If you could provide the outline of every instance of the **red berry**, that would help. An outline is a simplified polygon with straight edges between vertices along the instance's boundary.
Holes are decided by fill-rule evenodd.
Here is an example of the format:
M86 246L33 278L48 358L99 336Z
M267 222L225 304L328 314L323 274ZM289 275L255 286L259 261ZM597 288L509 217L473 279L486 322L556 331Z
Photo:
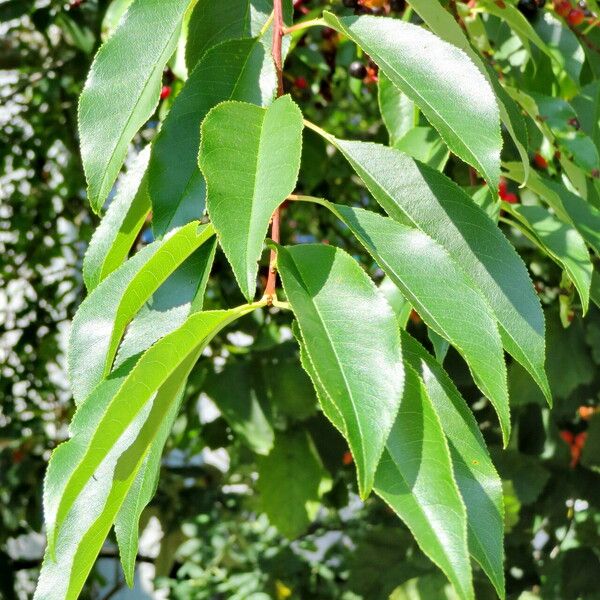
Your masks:
M300 89L307 89L308 87L308 82L305 77L300 76L295 79L294 83L295 87L299 88Z
M505 197L508 191L508 186L507 182L505 178L501 178L500 181L498 189L498 193L501 198Z
M548 167L548 163L545 158L538 153L537 152L534 156L534 162L537 167L541 169L547 169Z
M555 0L555 9L558 14L563 17L567 17L572 10L572 6L568 0Z
M574 440L574 435L571 431L567 430L561 430L560 432L560 436L567 444L572 445Z
M160 97L161 100L165 100L167 98L171 95L171 88L172 87L164 85L161 90Z
M513 204L517 204L519 201L518 196L514 193L508 193L503 196L501 196L502 200L508 203Z
M352 454L348 451L346 451L343 456L342 458L342 462L344 465L348 465L352 464L353 460Z
M585 14L582 10L578 9L574 9L569 12L567 19L570 25L574 27L579 26L585 19Z

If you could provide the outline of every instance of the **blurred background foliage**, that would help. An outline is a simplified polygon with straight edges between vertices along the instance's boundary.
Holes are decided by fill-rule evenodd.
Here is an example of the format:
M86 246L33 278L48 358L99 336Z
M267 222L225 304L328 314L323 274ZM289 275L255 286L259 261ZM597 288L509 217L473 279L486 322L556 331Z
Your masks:
M300 369L289 316L274 311L270 314L255 314L218 339L190 377L185 404L168 444L157 494L143 520L161 541L143 546L139 557L141 582L138 597L255 600L269 599L434 600L455 597L442 576L418 549L409 533L379 500L358 501L353 465L344 443L318 410L310 382ZM41 486L51 449L66 438L73 407L64 373L64 352L69 323L85 292L80 274L83 255L97 220L87 206L76 131L77 100L94 52L127 7L128 0L77 0L69 2L2 0L0 10L0 599L30 597L41 555ZM555 263L519 230L506 225L504 230L528 264L547 317L548 371L556 405L551 411L525 372L513 362L509 371L515 430L508 451L502 451L500 432L490 404L478 392L457 352L448 352L444 364L472 406L504 482L506 506L506 574L509 599L600 599L600 369L600 309L594 304L584 321L578 301ZM598 177L597 116L586 133L584 103L573 100L579 85L595 85L600 62L600 31L587 4L570 4L571 11L534 0L517 3L520 11L563 59L559 68L508 23L500 21L486 0L457 6L499 77L534 98L536 110L545 115L542 128L528 115L533 168L559 181L566 166L559 153L566 154L576 170ZM378 103L378 75L370 61L331 30L316 28L293 37L296 50L286 65L286 87L310 119L336 135L388 142ZM377 210L342 158L328 151L322 140L308 131L305 135L299 191ZM282 240L300 242L325 239L349 250L378 281L383 275L329 213L304 204L286 206ZM395 142L403 149L439 166L486 204L486 188L466 166L449 154L419 114L411 132ZM116 548L108 543L85 595L89 598L123 597L124 581L112 575ZM224 257L218 254L207 294L207 308L243 303ZM165 72L161 106L131 148L131 160L151 137L181 86L176 63ZM365 1L367 7L343 1L362 12L390 12L419 23L403 2ZM330 4L316 0L296 1L296 18L309 18ZM408 321L409 331L434 350L426 328L413 311ZM529 192L506 182L504 192L509 202L536 202ZM494 598L490 585L476 573L477 599ZM518 160L518 154L507 139L504 161ZM152 240L149 228L137 239L136 248ZM592 298L600 303L600 285L594 280ZM498 217L499 206L489 206L491 216Z

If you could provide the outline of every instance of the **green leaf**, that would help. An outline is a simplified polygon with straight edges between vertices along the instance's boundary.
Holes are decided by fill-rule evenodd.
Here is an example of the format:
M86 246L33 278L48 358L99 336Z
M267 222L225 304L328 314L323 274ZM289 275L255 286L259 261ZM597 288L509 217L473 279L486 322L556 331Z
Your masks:
M389 135L389 145L393 146L416 125L416 110L413 101L405 94L398 89L382 71L379 75L378 80L378 100L381 114L385 125Z
M198 0L190 18L186 51L186 63L190 72L203 57L206 52L221 42L259 36L273 10L273 0L229 0L225 2L214 2L214 0Z
M278 248L278 267L286 294L297 319L315 371L343 423L343 431L356 461L360 496L365 498L372 488L375 472L389 432L393 424L402 395L403 377L399 331L395 315L385 299L357 263L342 250L323 245L302 245L288 248ZM325 413L334 423L340 419L324 406Z
M95 386L109 373L120 342L127 325L148 299L177 267L214 234L212 227L194 222L173 233L168 239L155 242L144 248L105 279L82 303L73 320L67 357L70 380L75 400L79 402L83 401Z
M157 395L149 415L133 446L127 450L127 460L132 469L127 478L114 476L114 486L120 490L116 509L117 511L154 439L168 409L203 349L218 332L233 321L255 309L258 305L246 305L233 310L195 313L183 325L159 341L146 352L124 378L120 377L121 369L98 386L77 413L73 428L74 439L64 445L64 449L56 460L56 471L49 472L45 490L45 512L48 534L49 554L53 561L61 558L58 551L61 539L70 538L73 534L64 525L69 514L80 509L77 504L90 480L94 480L96 470L101 468L114 446L118 444L131 425L147 407L157 391L166 386L164 405L159 401L161 394ZM95 412L97 403L106 406L99 420L90 419L89 414Z
M563 268L575 286L581 299L584 315L587 311L589 306L591 280L593 271L593 267L585 242L575 228L560 221L543 207L534 205L511 206L511 213L516 215L532 233L549 256Z
M305 430L291 430L276 435L274 448L267 456L258 458L258 475L257 488L260 494L260 504L270 521L282 534L291 539L295 538L303 533L315 516L320 496L325 491L323 481L327 475L310 435Z
M504 583L503 517L504 513L502 483L493 465L477 423L468 406L443 368L421 345L406 332L401 333L406 362L422 377L429 396L448 440L456 481L467 510L468 522L468 541L470 553L482 567L494 585L499 596L505 598Z
M263 105L269 104L275 96L277 83L273 62L263 45L256 39L227 41L209 50L191 74L172 106L153 145L149 169L149 182L153 211L153 228L155 235L162 236L175 227L185 224L191 220L200 218L205 208L206 185L198 166L198 154L200 143L200 124L211 108L223 101L232 99Z
M414 307L428 326L453 345L465 359L470 368L476 383L493 404L498 414L506 445L510 436L510 416L506 370L502 343L495 318L481 294L460 270L444 248L419 229L408 227L390 219L369 211L323 202L327 207L342 220Z
M135 134L153 113L158 103L163 70L176 45L182 20L190 0L135 0L129 8L114 34L100 49L93 62L79 105L79 130L83 163L88 183L88 196L93 210L99 213L117 177L127 153L128 146Z
M449 158L450 153L446 145L434 129L426 126L419 126L412 129L392 146L405 153L439 171L443 170Z
M433 33L464 51L474 63L491 85L497 98L501 118L516 146L522 161L526 174L530 171L528 150L529 140L525 121L518 106L501 85L499 79L490 67L485 64L479 53L474 50L463 30L450 13L442 7L438 0L411 0L410 4L424 21Z
M543 312L525 266L518 255L492 220L459 186L442 174L412 159L398 151L378 144L346 141L327 136L328 140L342 152L379 203L391 217L401 222L408 221L442 245L475 286L482 292L498 321L505 349L530 372L550 402L551 397L544 368L545 353Z
M417 104L429 121L439 132L451 151L481 172L492 190L498 189L502 141L499 120L499 111L494 93L489 83L464 52L420 27L394 19L368 16L339 18L328 12L324 12L324 19L327 25L348 36L367 53L394 84Z
M88 291L91 291L126 259L138 235L144 224L150 208L150 200L147 189L147 183L145 175L150 154L150 147L140 153L135 163L121 182L117 193L100 224L94 232L83 261L83 275Z
M450 454L440 421L422 382L411 367L405 366L406 378L405 390L396 421L387 441L386 448L377 471L374 487L375 491L398 515L410 529L422 550L431 560L441 568L455 587L461 598L474 598L471 569L467 544L467 519L466 510L454 479Z
M563 185L553 181L536 173L532 172L526 183L526 187L535 193L552 208L559 218L573 225L592 249L600 256L600 211L592 206L582 198L569 190ZM506 176L520 183L524 183L524 176L521 166L517 163L508 163L503 166L507 169Z
M209 375L203 390L214 402L231 428L251 450L260 455L267 455L273 447L275 436L270 420L269 407L265 402L266 393L258 374L253 366L247 363L231 363L226 366L221 373Z
M301 112L289 96L282 96L266 109L240 102L224 102L210 111L203 123L199 162L207 183L207 201L208 211L222 247L232 267L241 291L249 301L255 294L259 259L272 214L294 189L300 166L303 122Z

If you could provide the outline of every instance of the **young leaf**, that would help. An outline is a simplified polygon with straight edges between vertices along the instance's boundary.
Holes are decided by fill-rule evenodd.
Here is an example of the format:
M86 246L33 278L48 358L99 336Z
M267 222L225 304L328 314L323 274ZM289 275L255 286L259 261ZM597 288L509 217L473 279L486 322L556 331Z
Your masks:
M504 513L502 483L493 465L477 423L468 406L440 364L409 334L403 331L401 334L406 361L421 377L433 406L448 440L456 481L467 510L468 522L468 541L470 553L482 567L494 585L499 596L505 598L504 583L503 517Z
M587 311L589 306L591 280L593 271L593 266L585 242L575 228L560 221L543 207L534 205L522 205L512 207L510 212L518 217L554 261L562 267L575 286L581 299L584 315Z
M278 248L278 266L285 291L296 317L316 372L344 424L343 430L356 461L360 494L364 499L372 488L375 472L389 432L393 424L402 395L403 375L399 330L394 313L384 298L358 264L342 250L323 245L302 245L288 248Z
M507 351L529 371L550 402L551 396L544 368L545 357L544 318L541 306L522 260L500 230L481 208L477 206L465 192L444 175L412 159L398 151L378 144L346 141L327 136L328 140L342 152L379 203L391 217L401 222L408 221L442 245L475 286L482 292L498 321L503 342Z
M240 102L226 102L212 109L203 123L199 162L207 182L207 203L209 215L244 296L250 301L255 293L259 259L272 214L294 189L300 166L303 122L301 112L289 96L283 96L266 109Z
M167 61L175 49L182 20L190 0L135 0L129 8L114 34L100 49L91 68L79 105L79 128L83 163L88 183L88 196L93 210L99 213L117 177L127 153L128 145L137 131L152 114L158 103L163 69ZM144 50L131 52L132 47Z
M450 454L441 424L423 383L412 368L406 364L405 369L406 377L405 390L396 421L388 439L375 479L374 490L398 515L410 529L422 550L430 559L442 569L462 599L474 599L471 568L467 540L467 514L454 477Z
M172 106L153 145L149 169L149 183L153 212L153 230L156 236L162 236L175 227L183 225L191 220L200 218L205 208L205 182L198 168L198 152L200 144L200 124L210 109L223 101L232 99L266 106L274 98L277 84L273 62L263 45L256 39L226 41L209 50L191 74Z
M110 452L159 389L168 384L167 405L155 409L160 393L155 400L151 414L147 419L135 443L127 452L129 464L136 466L129 479L115 477L115 485L125 486L119 499L123 499L132 482L139 467L155 437L161 422L175 396L203 349L218 332L233 321L255 309L257 305L248 305L225 311L202 312L190 316L183 325L152 346L138 361L115 390L114 377L118 379L121 370L98 386L88 401L84 402L79 412L73 439L66 444L57 463L60 473L49 475L46 487L45 509L50 555L55 561L57 543L63 534L70 537L63 524L73 508L77 509L77 503L96 470L100 468ZM103 404L106 408L98 421L90 422L87 416L93 409L92 404ZM63 455L67 452L71 453L70 460L66 462ZM180 375L175 380L171 379L176 372ZM108 399L104 399L103 394L109 395Z
M274 448L267 456L258 458L258 475L257 488L260 494L260 504L274 526L285 536L292 539L302 534L315 516L315 511L319 499L324 490L322 484L327 475L320 458L308 433L302 430L292 430L276 435Z
M492 190L498 189L500 166L500 152L502 145L498 107L494 93L489 83L464 52L420 27L396 19L366 16L354 17L338 17L326 11L323 17L327 25L346 35L356 43L375 61L390 80L419 106L429 121L439 132L451 151L481 172Z
M83 277L89 293L126 259L143 225L150 210L150 200L147 190L147 183L145 175L150 154L150 148L148 147L141 152L136 161L121 182L119 189L100 224L93 235L83 260Z
M415 308L427 325L457 348L468 364L477 384L495 407L499 417L505 444L510 437L510 415L506 369L502 344L495 317L480 292L466 277L442 246L418 229L409 227L366 210L325 203L349 228Z
M121 339L127 325L148 299L178 266L214 234L212 227L193 222L177 231L169 238L154 243L144 248L105 279L82 303L73 320L67 356L70 380L75 400L80 403L102 379L109 373Z

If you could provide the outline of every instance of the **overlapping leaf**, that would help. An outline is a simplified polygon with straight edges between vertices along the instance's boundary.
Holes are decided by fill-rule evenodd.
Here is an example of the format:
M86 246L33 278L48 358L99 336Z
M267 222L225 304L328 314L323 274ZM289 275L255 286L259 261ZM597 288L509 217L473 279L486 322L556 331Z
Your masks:
M356 17L338 17L325 11L324 18L327 25L348 36L374 60L389 79L418 105L432 125L437 129L451 151L481 172L492 190L496 190L499 182L501 139L498 107L494 93L488 81L464 52L420 27L395 19L366 16Z
M200 144L200 124L211 108L223 101L232 99L262 105L268 105L274 97L277 83L272 59L258 39L226 41L209 50L190 75L181 92L176 98L170 111L153 146L149 169L149 182L153 211L153 228L155 235L162 236L171 229L201 217L205 208L205 182L198 168L198 152Z
M119 343L127 325L148 299L177 267L214 234L213 227L192 222L164 240L155 242L144 248L105 279L82 303L73 321L68 353L69 376L75 400L80 403L110 371Z
M101 546L157 435L163 435L161 427L169 417L187 376L206 344L225 326L255 308L250 305L227 311L202 312L191 316L182 326L155 344L136 362L132 359L99 385L77 413L72 425L72 439L59 447L54 453L45 483L44 504L48 535L48 549L36 597L42 599L75 598L80 590Z
M303 245L289 248L278 248L278 265L285 291L297 319L317 375L344 424L343 430L356 461L360 494L365 498L372 488L376 469L389 432L394 422L402 395L403 385L403 373L399 332L396 318L390 306L368 277L351 257L339 249L322 245ZM324 407L327 416L335 423L340 420Z
M300 166L303 122L301 112L289 96L283 96L266 109L242 102L225 102L211 110L202 125L202 136L199 163L207 182L207 201L208 211L222 247L232 267L241 290L247 299L251 300L255 293L259 259L272 214L294 189Z
M412 159L398 151L378 144L346 141L327 136L329 140L344 154L375 198L391 217L401 222L408 221L431 237L447 250L458 266L482 293L497 318L504 346L509 353L526 367L550 401L551 397L544 368L545 350L543 312L524 264L502 233L482 209L475 204L463 190L442 174Z
M468 542L470 553L482 567L494 585L499 596L504 599L503 532L504 526L503 519L504 513L502 483L493 465L477 423L468 406L440 364L415 340L405 332L401 332L405 360L422 378L429 397L448 440L456 481L467 510L468 522Z
M144 223L150 209L150 200L147 190L147 181L145 176L151 149L147 147L139 156L134 164L123 179L116 195L100 224L93 235L85 255L83 263L83 274L87 289L91 291L126 259Z
M100 49L91 68L79 105L79 128L83 163L88 183L88 194L91 206L96 213L100 211L117 177L127 153L128 146L137 131L151 115L158 103L163 69L175 48L182 20L191 0L135 0L126 13L115 32ZM132 52L132 48L144 49Z
M456 347L466 360L480 389L490 398L498 414L506 444L510 434L510 415L507 384L507 377L502 343L495 318L481 294L459 269L446 250L421 230L403 225L389 218L382 217L372 212L324 202L349 228L415 308L427 325Z

